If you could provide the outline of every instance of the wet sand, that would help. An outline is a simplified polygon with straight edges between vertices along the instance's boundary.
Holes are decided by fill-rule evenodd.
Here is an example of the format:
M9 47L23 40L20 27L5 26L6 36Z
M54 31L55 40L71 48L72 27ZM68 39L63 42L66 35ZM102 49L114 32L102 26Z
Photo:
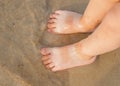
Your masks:
M120 62L120 49L118 49L112 52L107 53L98 57L96 61L92 64L67 70L55 73L53 73L45 69L41 62L41 56L39 52L40 48L49 46L50 47L58 46L62 46L77 42L88 36L88 34L79 34L63 35L59 35L48 33L46 30L46 23L50 13L58 9L67 10L83 13L88 3L88 0L0 0L0 86L119 86L120 84L120 66L119 68Z

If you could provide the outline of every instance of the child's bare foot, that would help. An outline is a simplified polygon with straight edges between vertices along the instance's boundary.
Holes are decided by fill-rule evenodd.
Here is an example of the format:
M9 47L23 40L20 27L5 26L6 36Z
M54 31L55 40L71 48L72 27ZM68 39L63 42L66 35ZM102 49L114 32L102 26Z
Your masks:
M86 25L84 25L86 24L80 21L81 19L81 15L77 13L69 11L65 11L59 10L58 11L54 11L56 12L50 15L50 19L48 21L48 26L47 24L48 28L48 31L51 32L57 33L60 34L67 34L81 32L92 32L88 30L90 28Z
M81 15L77 13L69 11L60 10L56 11L55 12L54 14L50 15L50 18L48 22L48 31L53 32L60 34L67 34L81 32L90 32L94 31L95 27L99 24L100 24L102 20L105 16L108 11L109 13L109 11L115 4L119 2L119 0L90 0L90 1L85 11L83 16L81 18Z
M80 43L77 43L75 44L63 47L57 48L59 47L51 48L44 48L40 50L42 51L40 51L43 56L42 59L43 63L46 67L47 68L53 71L58 71L74 67L85 65L89 64L95 61L96 57L86 55L81 52L80 47Z

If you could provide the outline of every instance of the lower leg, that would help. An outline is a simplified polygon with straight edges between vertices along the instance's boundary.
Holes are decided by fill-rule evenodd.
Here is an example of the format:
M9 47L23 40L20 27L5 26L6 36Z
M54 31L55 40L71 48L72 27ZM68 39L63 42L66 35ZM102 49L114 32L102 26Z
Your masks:
M101 22L104 17L109 11L112 7L116 5L116 2L117 4L119 0L90 0L90 1L84 13L82 18L80 20L81 23L84 22L82 23L86 25L83 25L87 28L84 30L88 31L86 30L90 31L93 31L95 29L96 25L97 25Z
M82 41L81 40L82 48L83 52L84 52L89 55L94 56L102 54L113 50L120 47L120 24L119 26L120 18L120 4L117 4L108 14L103 21L99 27L87 38Z

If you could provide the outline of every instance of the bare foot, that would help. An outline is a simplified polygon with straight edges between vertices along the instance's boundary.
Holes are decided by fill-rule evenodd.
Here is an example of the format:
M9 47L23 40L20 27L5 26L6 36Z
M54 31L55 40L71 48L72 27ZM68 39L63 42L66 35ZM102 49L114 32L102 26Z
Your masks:
M48 30L49 32L53 32L59 34L67 34L81 32L92 32L87 30L90 28L82 22L80 22L81 16L81 15L75 12L68 11L58 10L59 11L54 11L56 12L50 15L50 20L49 18L48 23L47 27L48 25Z
M89 64L95 61L96 57L86 55L82 53L81 52L80 47L80 43L77 43L75 44L63 47L47 48L40 49L42 50L40 51L43 56L42 59L43 63L45 66L47 68L53 71L58 71L74 67L85 65Z

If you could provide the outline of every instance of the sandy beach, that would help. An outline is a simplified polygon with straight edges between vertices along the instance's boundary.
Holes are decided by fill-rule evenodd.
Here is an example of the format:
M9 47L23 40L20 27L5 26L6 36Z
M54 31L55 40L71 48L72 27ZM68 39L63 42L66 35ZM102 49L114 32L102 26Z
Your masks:
M0 86L120 86L120 49L104 54L105 55L100 55L95 62L89 65L74 68L67 70L54 73L50 71L46 70L42 64L41 59L42 55L40 55L40 51L39 50L43 47L49 47L62 46L74 43L79 41L83 39L89 35L90 34L80 34L62 35L52 34L46 31L46 24L50 13L54 12L54 11L59 9L64 10L68 10L77 12L83 14L84 11L87 5L89 0L0 0Z

